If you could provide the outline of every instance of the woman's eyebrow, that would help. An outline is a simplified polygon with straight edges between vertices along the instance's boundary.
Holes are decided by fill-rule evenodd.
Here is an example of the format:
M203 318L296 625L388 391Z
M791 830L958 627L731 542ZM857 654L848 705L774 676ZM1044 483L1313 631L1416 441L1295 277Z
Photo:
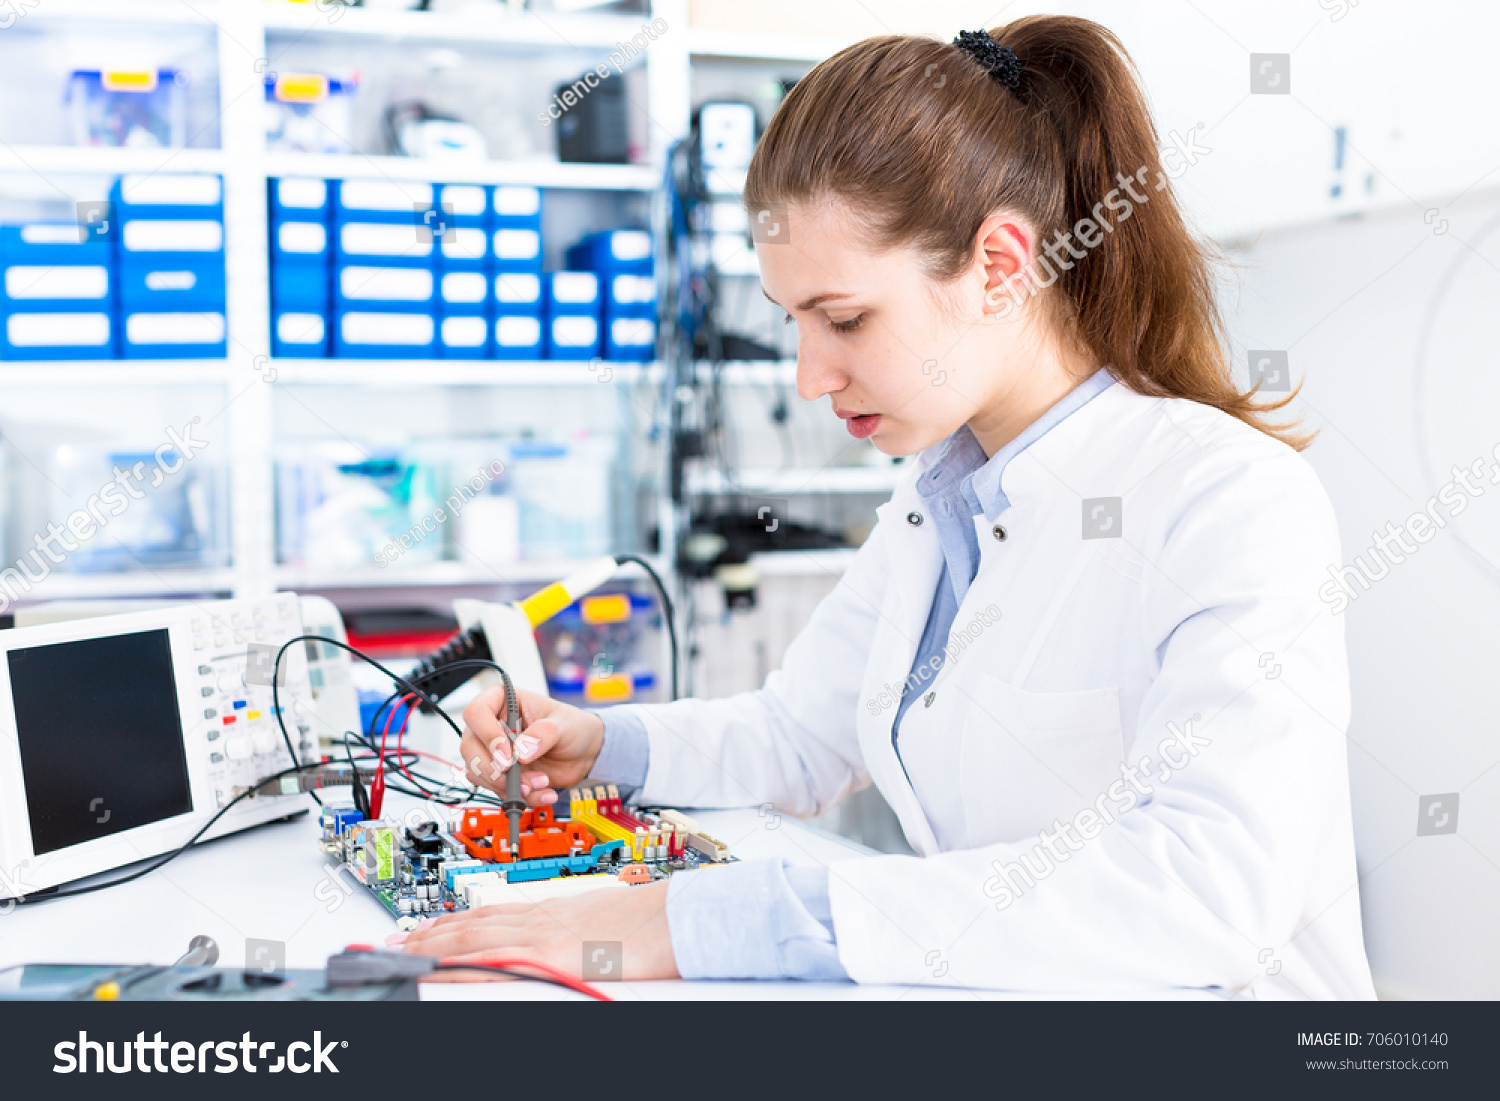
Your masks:
M828 300L849 298L854 296L848 293L835 293L831 292L814 296L801 303L797 308L802 311L807 311L816 307L821 303ZM763 295L774 304L779 305L769 294L762 284L761 288Z

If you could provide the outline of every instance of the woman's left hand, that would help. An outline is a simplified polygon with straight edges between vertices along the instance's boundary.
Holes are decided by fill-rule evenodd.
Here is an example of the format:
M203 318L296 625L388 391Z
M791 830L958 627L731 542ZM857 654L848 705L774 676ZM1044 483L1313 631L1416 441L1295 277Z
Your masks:
M667 880L649 884L594 890L571 898L489 906L474 911L444 916L406 935L404 942L392 936L387 943L409 952L448 958L490 959L503 958L535 960L582 978L617 978L628 981L679 978L670 938L666 914ZM601 976L595 966L584 976L583 946L585 942L617 942L621 945L620 964L616 975ZM484 971L450 973L455 978L485 978Z

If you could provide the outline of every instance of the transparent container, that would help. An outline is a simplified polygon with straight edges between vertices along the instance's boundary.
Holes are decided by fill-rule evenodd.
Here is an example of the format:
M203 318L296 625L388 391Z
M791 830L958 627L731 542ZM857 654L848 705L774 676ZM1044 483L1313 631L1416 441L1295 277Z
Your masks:
M509 476L518 504L521 557L526 560L541 561L595 557L611 553L616 447L613 437L581 436L559 441L519 440L511 442Z
M353 152L351 106L358 87L357 77L335 77L319 73L267 73L265 77L265 124L267 149L273 151L324 154L346 154Z
M153 70L75 70L70 74L65 97L74 145L140 148L181 148L187 145L187 74L179 69Z
M441 504L442 469L438 464L403 449L364 450L351 443L317 443L284 454L276 466L277 559L284 564L315 570L381 568L406 569L441 560L444 540L438 509Z

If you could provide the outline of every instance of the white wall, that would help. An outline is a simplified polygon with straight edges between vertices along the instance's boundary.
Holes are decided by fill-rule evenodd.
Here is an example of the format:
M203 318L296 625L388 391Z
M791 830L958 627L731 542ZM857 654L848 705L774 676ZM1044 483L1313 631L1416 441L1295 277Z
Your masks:
M1367 945L1379 989L1387 996L1500 997L1500 739L1492 699L1500 637L1500 493L1485 475L1474 482L1484 492L1445 528L1364 592L1346 610L1354 705L1349 752ZM1361 553L1374 574L1383 572L1368 550L1374 533L1424 507L1449 479L1451 466L1483 459L1487 475L1500 434L1500 382L1495 323L1500 287L1500 194L1473 195L1428 224L1418 208L1268 235L1241 254L1239 302L1231 303L1237 367L1243 372L1244 347L1287 349L1293 377L1307 379L1301 407L1322 432L1306 454L1321 476L1340 516L1345 563ZM1457 833L1417 836L1420 796L1460 792Z

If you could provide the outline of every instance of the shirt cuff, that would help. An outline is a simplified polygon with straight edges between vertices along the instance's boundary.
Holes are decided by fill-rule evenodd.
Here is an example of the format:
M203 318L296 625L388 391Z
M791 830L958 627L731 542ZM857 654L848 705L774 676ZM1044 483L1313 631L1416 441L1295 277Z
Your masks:
M798 979L814 981L850 981L839 960L832 923L827 870L820 868L792 867L778 858L739 862L675 874L669 879L666 912L677 970L686 979Z
M616 784L623 800L628 800L643 786L648 771L650 754L649 739L644 723L625 704L601 709L596 712L604 723L603 743L590 774L592 778Z

